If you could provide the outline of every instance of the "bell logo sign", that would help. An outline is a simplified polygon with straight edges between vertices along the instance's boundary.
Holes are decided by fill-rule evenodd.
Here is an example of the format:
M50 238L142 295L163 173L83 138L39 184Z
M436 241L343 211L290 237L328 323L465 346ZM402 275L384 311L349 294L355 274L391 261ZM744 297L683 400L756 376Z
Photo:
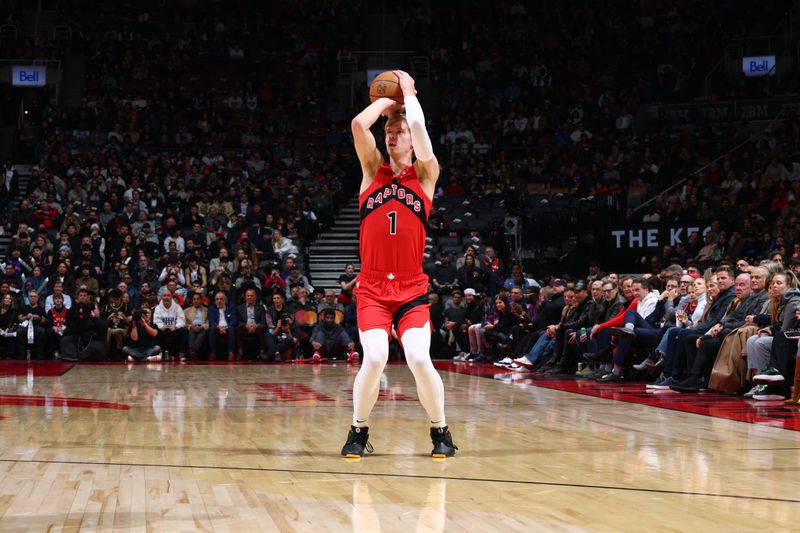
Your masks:
M751 57L742 57L742 68L743 72L746 77L752 77L771 76L775 75L776 65L776 60L775 56L751 56Z
M31 87L42 87L46 85L47 69L45 66L12 66L12 86Z

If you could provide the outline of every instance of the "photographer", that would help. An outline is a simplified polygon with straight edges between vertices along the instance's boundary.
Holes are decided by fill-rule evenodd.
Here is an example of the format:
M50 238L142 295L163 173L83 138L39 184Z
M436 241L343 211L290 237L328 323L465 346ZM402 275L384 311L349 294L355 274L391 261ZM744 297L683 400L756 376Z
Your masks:
M285 282L281 276L278 268L272 268L270 272L270 276L265 280L263 287L266 294L273 294L279 291L281 294L285 294L286 287Z
M291 360L295 350L299 343L297 331L290 316L286 315L281 315L271 333L275 344L275 361L287 360Z
M85 288L78 289L77 300L67 314L66 329L60 343L61 358L68 361L75 361L98 360L105 356L107 349L104 342L107 326L104 320L100 318L100 311L94 302L93 297Z
M47 317L40 299L38 292L34 290L29 290L28 295L29 303L21 308L18 318L20 326L17 333L17 339L19 343L19 354L22 356L26 355L30 359L43 359L45 352L47 336Z
M132 320L130 324L130 330L129 337L122 352L126 354L129 362L136 362L141 361L156 362L161 360L161 349L156 340L158 334L158 330L150 325L151 311L146 308L134 310Z

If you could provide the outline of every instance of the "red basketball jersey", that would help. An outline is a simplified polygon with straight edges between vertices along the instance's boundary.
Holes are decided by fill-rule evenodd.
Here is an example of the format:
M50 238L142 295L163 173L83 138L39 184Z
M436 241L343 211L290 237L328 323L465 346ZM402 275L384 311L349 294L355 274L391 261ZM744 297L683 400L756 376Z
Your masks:
M432 203L422 189L413 165L406 168L395 177L389 163L383 163L369 187L359 195L361 223L360 230L360 250L362 269L392 273L412 273L421 272L426 236L426 226Z

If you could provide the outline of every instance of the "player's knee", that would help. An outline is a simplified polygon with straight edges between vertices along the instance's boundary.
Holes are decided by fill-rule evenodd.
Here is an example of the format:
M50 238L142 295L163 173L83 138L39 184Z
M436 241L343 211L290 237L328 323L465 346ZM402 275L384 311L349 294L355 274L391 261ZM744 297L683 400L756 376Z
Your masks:
M429 352L427 351L422 352L405 349L406 362L411 371L416 374L419 371L423 371L433 367Z
M367 369L377 368L381 371L388 361L388 345L385 349L381 348L371 351L364 348L364 355L362 363L362 368L367 367Z

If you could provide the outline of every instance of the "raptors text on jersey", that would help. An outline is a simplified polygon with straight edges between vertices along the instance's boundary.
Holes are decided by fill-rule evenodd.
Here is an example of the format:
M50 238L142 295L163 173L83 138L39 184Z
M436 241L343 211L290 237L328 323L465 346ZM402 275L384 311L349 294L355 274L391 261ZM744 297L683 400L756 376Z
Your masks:
M414 167L409 165L395 177L389 164L385 162L377 172L373 181L367 189L359 195L361 224L360 235L360 249L362 270L409 274L421 272L426 238L426 226L432 203L422 189Z

